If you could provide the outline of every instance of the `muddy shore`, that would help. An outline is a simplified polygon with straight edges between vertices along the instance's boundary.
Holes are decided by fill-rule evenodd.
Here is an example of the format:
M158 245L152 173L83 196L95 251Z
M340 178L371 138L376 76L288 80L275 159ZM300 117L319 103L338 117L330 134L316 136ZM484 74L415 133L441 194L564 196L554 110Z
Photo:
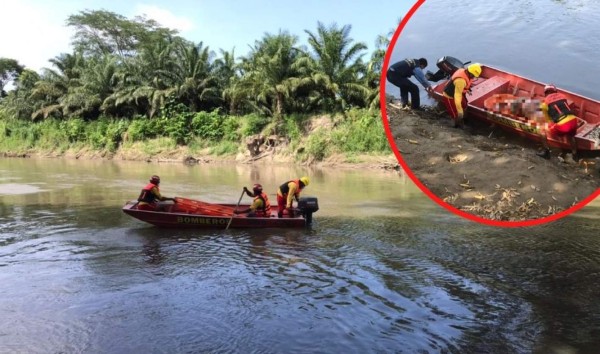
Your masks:
M249 153L240 153L234 156L218 156L205 153L192 153L184 147L177 150L167 151L150 156L136 149L121 149L114 153L91 151L41 152L36 151L13 153L1 153L0 157L23 158L59 158L88 160L95 159L129 161L144 161L150 163L168 163L201 164L246 164L269 165L287 165L294 164L320 168L367 169L400 171L401 167L393 154L376 156L366 155L357 156L350 161L343 155L337 154L328 157L321 161L315 161L297 162L291 154L274 152L261 155L259 158L251 157Z
M568 209L588 197L600 186L599 156L586 156L576 163L566 155L564 159L558 156L562 152L554 149L550 161L535 155L539 145L515 136L496 127L470 120L466 117L466 129L454 128L451 118L439 107L424 107L423 111L402 110L398 102L387 102L387 117L394 140L402 158L416 178L430 191L449 205L476 216L491 220L508 221L523 221L546 217Z

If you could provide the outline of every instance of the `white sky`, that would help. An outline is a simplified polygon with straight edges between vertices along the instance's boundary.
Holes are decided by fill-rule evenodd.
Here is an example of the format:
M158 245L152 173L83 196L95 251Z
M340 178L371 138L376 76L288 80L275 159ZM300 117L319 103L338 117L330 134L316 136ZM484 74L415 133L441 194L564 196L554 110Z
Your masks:
M349 36L356 41L364 42L369 48L367 55L372 51L377 35L386 35L397 26L399 20L413 4L413 0L384 0L347 2L339 0L307 0L303 1L279 0L250 0L246 1L224 0L175 0L167 1L147 0L143 2L112 0L0 0L2 12L0 24L0 56L18 60L20 64L37 71L44 67L50 67L48 60L62 53L71 53L70 43L74 30L65 25L67 17L85 10L109 10L131 19L137 15L145 15L167 27L177 29L184 38L196 42L202 41L217 53L219 49L230 50L235 47L235 56L246 55L250 44L262 38L265 33L276 33L281 29L299 37L299 44L306 45L305 29L315 33L318 20L328 26L335 22L338 26L353 25Z

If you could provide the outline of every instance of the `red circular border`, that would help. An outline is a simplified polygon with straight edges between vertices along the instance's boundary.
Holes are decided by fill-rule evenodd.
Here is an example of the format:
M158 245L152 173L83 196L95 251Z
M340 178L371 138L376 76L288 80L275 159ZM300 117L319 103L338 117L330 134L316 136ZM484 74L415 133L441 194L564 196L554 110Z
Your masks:
M388 140L392 149L403 169L411 179L423 192L440 205L455 214L479 223L492 226L507 227L522 227L538 225L557 220L570 214L582 208L596 198L600 193L600 187L589 196L577 204L564 211L542 218L523 221L499 221L483 218L463 211L445 202L433 193L424 185L417 178L403 159L396 145L390 128L387 114L385 90L386 82L386 74L389 63L391 57L391 53L400 34L407 23L417 10L427 0L418 0L405 15L394 34L387 49L382 69L380 81L380 107L382 114L383 123Z

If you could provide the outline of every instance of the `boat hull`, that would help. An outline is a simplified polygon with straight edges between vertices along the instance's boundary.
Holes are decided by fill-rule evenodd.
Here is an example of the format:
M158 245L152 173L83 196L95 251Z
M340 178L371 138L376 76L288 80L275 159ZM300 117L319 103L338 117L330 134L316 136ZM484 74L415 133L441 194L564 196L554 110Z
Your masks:
M482 75L473 81L471 92L467 95L468 105L466 110L469 118L475 118L495 125L507 131L537 142L542 141L544 132L550 126L543 118L539 109L539 103L543 101L545 84L497 69L487 66L482 66ZM578 119L578 128L576 136L579 151L600 151L600 102L559 88L559 92L564 94ZM570 149L570 145L565 137L548 135L548 145L563 149ZM443 97L443 90L446 85L446 80L434 86L434 95L440 102ZM504 107L502 107L501 97L504 97ZM509 110L503 109L508 105Z
M194 228L217 229L225 229L229 223L229 228L292 228L305 227L309 224L303 214L292 217L285 215L281 218L277 218L277 206L272 206L271 217L249 217L245 215L237 215L233 213L236 205L232 204L216 204L203 202L184 198L176 198L177 203L164 205L164 210L160 211L150 211L137 209L137 201L132 201L128 202L123 206L122 211L126 214L144 222L160 227L177 228ZM249 207L248 205L240 205L237 209L242 210Z

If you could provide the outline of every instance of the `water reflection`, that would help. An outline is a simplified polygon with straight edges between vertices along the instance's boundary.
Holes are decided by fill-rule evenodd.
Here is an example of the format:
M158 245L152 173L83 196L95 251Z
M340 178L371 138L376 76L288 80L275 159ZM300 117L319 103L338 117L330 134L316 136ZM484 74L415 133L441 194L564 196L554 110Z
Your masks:
M551 82L566 89L599 100L600 96L596 89L596 78L600 76L600 68L595 61L600 47L599 23L600 3L582 0L557 1L553 0L529 1L514 0L502 2L481 1L477 2L456 2L448 0L426 1L408 22L393 49L390 63L409 57L426 57L431 63L427 69L434 71L436 59L449 55L465 61L479 62L543 82ZM386 92L398 96L398 88L386 82ZM423 91L421 96L426 98L426 103L434 103Z
M545 226L516 229L502 229L483 226L457 217L436 205L398 174L368 171L311 171L311 193L319 196L321 209L315 216L315 224L309 229L229 230L183 230L155 228L128 217L119 210L125 197L140 186L139 180L155 172L171 182L162 187L173 194L186 192L216 199L234 199L239 185L254 177L272 187L283 178L307 171L264 167L259 175L249 166L201 166L131 164L124 167L101 169L95 162L75 164L11 161L0 160L0 169L24 183L45 183L53 188L35 194L0 196L0 280L11 286L1 288L3 322L15 324L4 330L0 351L22 348L28 352L156 352L156 348L170 352L336 352L359 353L382 352L549 352L558 348L585 351L600 345L597 296L600 291L600 251L598 206L595 202L571 216ZM52 179L69 174L68 189ZM97 185L110 186L97 194Z

